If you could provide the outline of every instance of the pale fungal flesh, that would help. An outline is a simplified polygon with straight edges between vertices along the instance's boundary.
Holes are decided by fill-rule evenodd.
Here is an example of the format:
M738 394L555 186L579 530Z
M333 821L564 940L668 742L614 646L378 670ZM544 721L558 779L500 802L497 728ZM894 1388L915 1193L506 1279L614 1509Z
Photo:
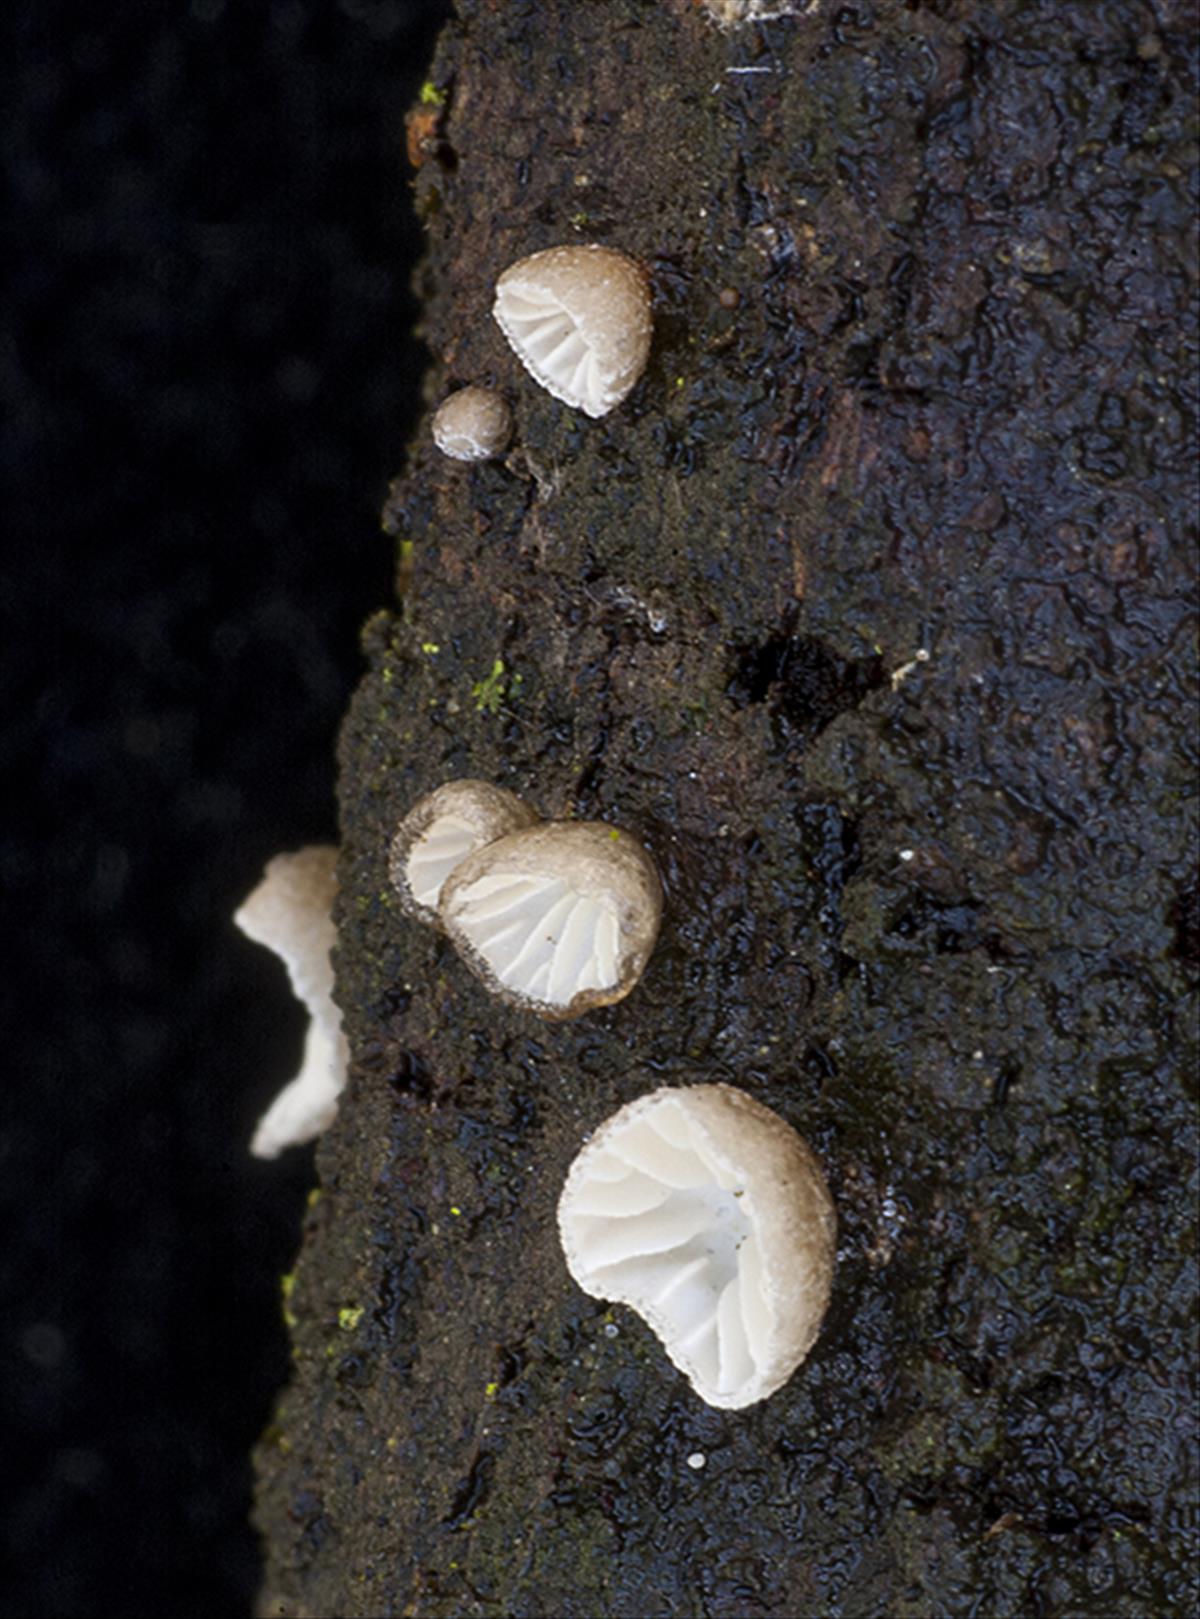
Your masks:
M481 780L465 779L444 784L421 799L403 820L390 846L388 872L406 910L427 924L440 925L438 906L443 884L467 856L495 839L537 822L536 813L511 792Z
M644 370L650 348L651 320L649 285L642 267L623 252L596 244L559 246L538 252L510 266L498 279L493 314L512 348L531 375L556 398L594 418L604 416L627 396Z
M505 400L492 390L470 385L451 394L439 406L432 423L432 435L437 446L447 457L464 462L479 462L501 454L511 440L513 428L512 414Z
M723 1084L657 1089L620 1109L600 1127L570 1167L559 1204L557 1221L568 1268L581 1289L594 1297L627 1304L645 1319L702 1400L715 1407L735 1409L763 1400L783 1385L802 1362L816 1338L828 1301L834 1262L836 1222L831 1198L815 1154L783 1119L745 1093Z
M706 10L723 27L735 27L743 23L754 21L765 21L790 15L810 13L818 9L821 0L702 0Z
M640 977L657 937L662 905L661 887L651 858L629 834L603 823L557 822L519 831L485 846L462 862L443 889L440 911L443 925L470 967L494 993L547 1019L566 1019L625 997Z
M256 1127L250 1150L256 1157L275 1158L286 1147L305 1142L322 1133L333 1121L347 1074L348 1049L333 995L334 980L331 953L337 938L332 913L336 890L337 848L314 845L270 860L263 879L234 915L234 922L246 936L270 949L283 960L294 993L308 1011L310 1019L300 1072L282 1089Z

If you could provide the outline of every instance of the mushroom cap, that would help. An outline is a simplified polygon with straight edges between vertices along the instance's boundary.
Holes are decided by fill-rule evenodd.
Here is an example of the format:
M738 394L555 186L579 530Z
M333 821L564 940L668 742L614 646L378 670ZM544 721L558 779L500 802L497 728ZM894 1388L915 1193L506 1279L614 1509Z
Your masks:
M652 951L661 918L662 890L652 859L631 835L602 822L556 822L518 831L485 846L463 861L442 889L440 912L443 925L469 966L494 994L548 1020L568 1019L623 998L636 984Z
M482 461L500 454L510 441L513 429L512 413L503 397L494 391L476 386L469 386L458 390L445 398L433 417L432 434L436 445L447 457L466 462Z
M722 1083L656 1090L621 1108L601 1126L571 1164L557 1210L560 1235L569 1271L583 1290L594 1297L627 1304L645 1319L702 1400L715 1407L735 1409L763 1400L783 1385L805 1358L819 1330L827 1306L834 1264L836 1224L833 1204L818 1161L799 1135L778 1115L745 1093Z
M504 835L537 824L537 814L512 792L482 780L467 778L442 785L419 800L401 823L390 845L389 874L407 913L430 925L441 927L438 906L443 885L462 861L478 849Z
M645 368L651 341L650 291L646 273L636 261L620 251L597 244L560 246L537 252L508 267L497 280L493 315L515 353L532 376L553 396L595 418L605 415L627 396Z
M273 1159L287 1146L303 1143L322 1133L333 1122L347 1074L348 1050L339 1012L333 1000L334 977L331 954L337 938L332 912L337 890L337 848L329 846L311 846L272 858L263 878L234 915L234 922L247 937L273 951L285 965L293 991L311 1016L300 1072L281 1090L257 1125L250 1149L254 1156Z

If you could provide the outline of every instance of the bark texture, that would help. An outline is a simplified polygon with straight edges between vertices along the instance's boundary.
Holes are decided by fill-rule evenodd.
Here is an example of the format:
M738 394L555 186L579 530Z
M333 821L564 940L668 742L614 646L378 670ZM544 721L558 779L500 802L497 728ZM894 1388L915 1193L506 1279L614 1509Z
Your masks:
M423 275L432 406L453 384L498 386L515 407L518 440L506 463L462 468L420 439L385 511L398 545L399 604L367 627L368 671L343 730L339 989L355 1060L289 1296L296 1374L259 1452L259 1520L269 1552L264 1614L457 1616L1139 1615L1190 1611L1195 1596L1189 1386L1195 1032L1186 999L1198 962L1190 454L1195 268L1186 194L1194 137L1183 5L1062 0L840 6L723 33L686 0L462 0L410 129L430 250ZM587 1131L645 1089L698 1079L731 1082L780 1112L819 1152L839 1205L840 1254L830 1315L808 1364L766 1404L733 1414L703 1407L635 1316L585 1298L565 1274L553 1214L565 1171ZM387 844L404 811L438 782L469 774L515 789L546 814L618 820L652 850L668 888L663 934L642 984L627 1001L567 1025L544 1025L490 998L441 938L404 917L387 877ZM495 275L524 253L568 240L600 240L640 256L654 278L657 326L649 371L624 406L598 423L570 413L527 379L488 314Z

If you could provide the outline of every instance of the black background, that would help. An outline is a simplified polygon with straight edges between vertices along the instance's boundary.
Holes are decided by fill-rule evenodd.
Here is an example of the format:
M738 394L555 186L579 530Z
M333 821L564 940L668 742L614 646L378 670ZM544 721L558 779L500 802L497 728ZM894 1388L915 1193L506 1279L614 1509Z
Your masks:
M403 125L448 5L434 0L117 0L110 5L23 1L3 8L4 257L0 349L4 493L0 644L4 702L1 858L5 938L0 1126L2 1349L0 1612L16 1615L237 1615L251 1612L258 1573L247 1454L288 1371L277 1279L290 1266L313 1169L311 1148L264 1166L245 1151L253 1122L297 1061L304 1022L275 960L232 930L229 917L274 852L336 837L333 748L337 725L359 671L358 627L391 597L392 554L376 515L413 423L423 353L409 333L416 311L407 285L421 245L408 194Z

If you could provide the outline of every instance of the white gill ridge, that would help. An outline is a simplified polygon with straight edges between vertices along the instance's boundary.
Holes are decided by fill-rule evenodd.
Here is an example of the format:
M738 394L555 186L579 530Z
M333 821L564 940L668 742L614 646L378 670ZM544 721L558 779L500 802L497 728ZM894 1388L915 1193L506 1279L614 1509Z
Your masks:
M421 904L435 909L444 881L457 866L479 843L479 830L460 816L446 814L434 821L427 832L414 842L407 861L407 876L412 895Z
M576 892L561 878L506 872L482 875L461 893L460 926L470 944L486 961L498 980L507 988L530 999L553 1005L565 1005L582 990L610 988L619 977L619 943L617 917L603 902Z
M711 1172L690 1145L690 1129L683 1118L673 1121L670 1140L657 1129L652 1117L627 1130L589 1163L589 1184L581 1188L573 1207L581 1254L599 1294L633 1301L705 1382L723 1391L736 1389L755 1373L751 1343L770 1331L770 1310L763 1292L757 1245L743 1203L743 1188L713 1186Z
M511 291L504 304L505 321L511 337L537 381L556 397L574 406L584 399L590 404L599 404L603 390L597 371L595 358L572 316L558 301L548 297L535 301Z
M586 1293L633 1307L661 1339L668 1355L706 1404L732 1409L756 1403L782 1387L808 1353L821 1326L833 1273L836 1218L820 1166L810 1149L783 1119L745 1093L720 1083L660 1088L632 1100L605 1121L577 1154L567 1174L558 1209L560 1237L570 1273Z

